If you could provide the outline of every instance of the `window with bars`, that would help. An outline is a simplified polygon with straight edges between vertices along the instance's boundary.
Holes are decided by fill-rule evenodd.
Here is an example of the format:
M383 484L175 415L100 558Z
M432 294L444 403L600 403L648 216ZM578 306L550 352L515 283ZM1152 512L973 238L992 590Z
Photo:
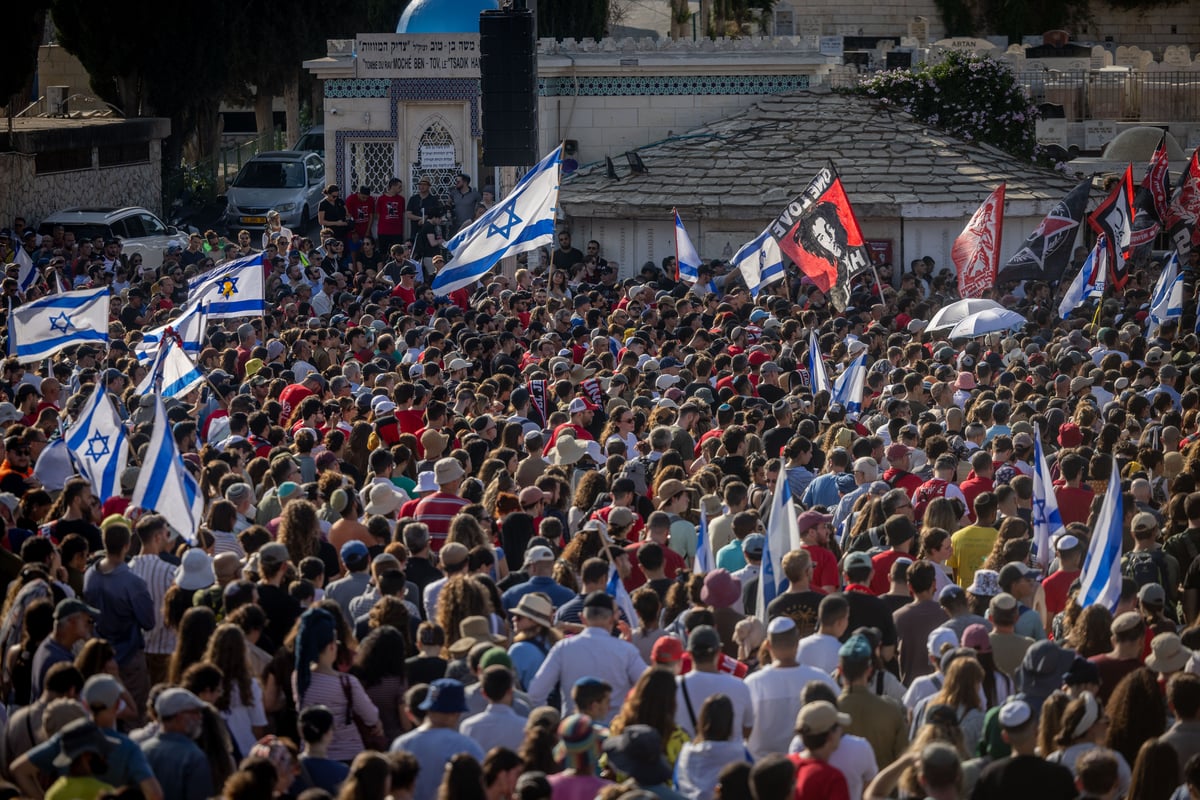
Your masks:
M455 177L463 170L455 155L454 140L447 128L439 122L434 122L425 129L421 136L415 154L416 160L411 163L409 185L415 188L419 179L426 178L430 180L432 194L439 198L448 197L454 185Z
M397 143L393 141L350 141L347 146L347 185L344 191L347 195L364 185L368 186L373 194L379 194L386 188L388 181L397 174Z

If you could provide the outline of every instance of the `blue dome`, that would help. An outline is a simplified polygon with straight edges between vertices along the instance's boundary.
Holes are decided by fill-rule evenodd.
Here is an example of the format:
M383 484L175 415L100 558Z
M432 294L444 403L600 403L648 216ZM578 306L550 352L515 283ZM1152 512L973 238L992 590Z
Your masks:
M493 10L499 7L498 0L413 0L404 11L397 25L396 32L401 34L448 33L479 33L479 13L485 10Z

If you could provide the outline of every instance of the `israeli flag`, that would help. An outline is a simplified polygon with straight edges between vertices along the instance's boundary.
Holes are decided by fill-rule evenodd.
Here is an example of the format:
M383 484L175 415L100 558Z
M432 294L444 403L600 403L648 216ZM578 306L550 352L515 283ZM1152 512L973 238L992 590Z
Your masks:
M125 431L117 412L105 390L102 381L96 381L94 389L73 424L67 430L64 437L68 452L81 475L90 481L95 495L102 501L120 495L120 476L127 466L129 445Z
M150 442L145 451L141 470L131 498L131 507L153 511L165 517L170 527L187 541L194 544L204 505L197 482L187 470L174 441L161 398L156 396L154 403L154 425Z
M1153 291L1147 321L1147 337L1157 336L1160 327L1166 320L1181 317L1183 309L1184 275L1179 272L1177 253L1173 251L1162 271Z
M625 616L627 622L632 626L637 624L637 616L631 598L620 577L615 564L610 560L608 581L606 587L606 592L612 597L619 612Z
M200 387L205 382L205 377L183 350L173 332L168 328L160 342L155 360L136 390L139 395L157 394L164 398L182 397Z
M766 625L768 621L767 608L771 601L786 589L787 583L782 571L782 560L787 553L801 547L797 516L795 512L787 479L787 469L780 468L775 491L772 496L766 532L767 545L763 551L756 600L756 614Z
M186 305L181 315L166 325L146 331L141 342L133 349L140 363L147 364L154 360L164 335L169 329L173 329L181 341L184 352L194 358L201 352L207 325L207 307L201 303L193 302Z
M266 309L265 298L265 270L263 253L233 260L217 266L189 282L188 292L189 304L207 307L208 319L221 319L263 315Z
M9 310L9 355L14 356L23 364L45 359L66 348L85 343L108 343L109 288L103 287L48 296Z
M1036 562L1044 571L1053 559L1053 543L1065 530L1053 488L1053 482L1049 467L1044 455L1039 425L1035 425L1034 442L1034 477L1032 519L1033 523L1035 555Z
M15 246L14 261L18 266L18 290L23 294L35 283L39 273L35 268L31 257L21 242L17 241Z
M864 352L849 365L833 384L831 402L841 404L848 414L860 414L862 409L865 380L867 369L866 362L867 354Z
M1079 604L1084 608L1094 604L1099 604L1111 610L1115 608L1120 596L1122 579L1120 562L1122 542L1123 510L1119 466L1114 456L1109 481L1080 578Z
M708 532L708 524L707 515L702 505L701 509L697 540L697 548L693 568L694 574L703 574L713 570L713 555L711 551L711 543Z
M1105 238L1101 233L1094 247L1065 293L1059 307L1060 317L1065 318L1087 299L1103 296L1106 286L1108 251Z
M754 239L742 246L733 257L732 263L735 270L740 270L742 277L753 297L757 297L761 289L784 278L784 269L781 252L777 241L767 229Z
M820 391L832 391L830 382L824 364L815 329L810 332L808 363L812 391L814 395Z
M678 279L685 282L693 284L698 281L698 269L702 262L684 227L677 210L671 209L674 217L676 249L676 259Z
M560 180L562 148L561 144L521 179L509 195L446 244L454 256L435 277L432 286L437 295L442 296L474 284L503 258L525 252L553 242Z

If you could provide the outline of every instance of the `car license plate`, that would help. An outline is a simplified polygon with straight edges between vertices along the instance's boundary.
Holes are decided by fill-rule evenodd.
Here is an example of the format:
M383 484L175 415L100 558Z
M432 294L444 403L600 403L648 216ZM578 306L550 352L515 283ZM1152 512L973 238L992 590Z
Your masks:
M240 218L242 224L258 225L266 223L266 217L262 216L244 216Z

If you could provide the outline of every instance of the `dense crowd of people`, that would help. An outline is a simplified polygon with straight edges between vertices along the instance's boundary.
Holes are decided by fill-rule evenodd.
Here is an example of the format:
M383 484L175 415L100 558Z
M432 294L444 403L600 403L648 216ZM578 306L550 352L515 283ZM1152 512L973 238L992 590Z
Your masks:
M208 378L202 390L165 402L173 438L204 499L204 524L191 531L131 502L153 423L154 398L136 393L147 367L132 354L146 329L171 321L186 304L188 281L218 262L257 251L257 236L198 235L155 265L122 256L121 244L15 228L0 232L0 258L23 246L40 272L27 298L63 285L113 288L108 343L73 347L40 364L0 363L0 572L7 586L0 621L4 711L0 797L361 800L783 799L1200 798L1200 349L1189 312L1146 333L1146 306L1156 267L1134 270L1123 289L1063 320L1046 284L996 287L994 297L1029 320L1022 329L961 341L927 329L933 314L955 300L953 278L928 259L855 277L844 312L796 273L752 296L725 264L705 265L697 283L678 282L672 258L628 276L592 241L582 253L563 229L555 247L444 298L429 287L453 230L486 203L464 175L454 191L472 198L429 199L427 183L405 213L398 185L348 205L331 186L315 244L271 222L264 234L267 314L209 325L197 362ZM61 438L96 385L116 401L132 446L117 496L103 496L75 470ZM1120 597L1113 609L1081 595L1081 577L1113 470L1118 470L1124 509ZM771 567L781 592L760 591L760 572L781 526L769 513L778 484L786 484L801 543ZM1044 455L1063 523L1046 553L1034 552L1035 449ZM830 379L867 354L861 410L813 389L812 336ZM14 265L3 289L19 305Z

